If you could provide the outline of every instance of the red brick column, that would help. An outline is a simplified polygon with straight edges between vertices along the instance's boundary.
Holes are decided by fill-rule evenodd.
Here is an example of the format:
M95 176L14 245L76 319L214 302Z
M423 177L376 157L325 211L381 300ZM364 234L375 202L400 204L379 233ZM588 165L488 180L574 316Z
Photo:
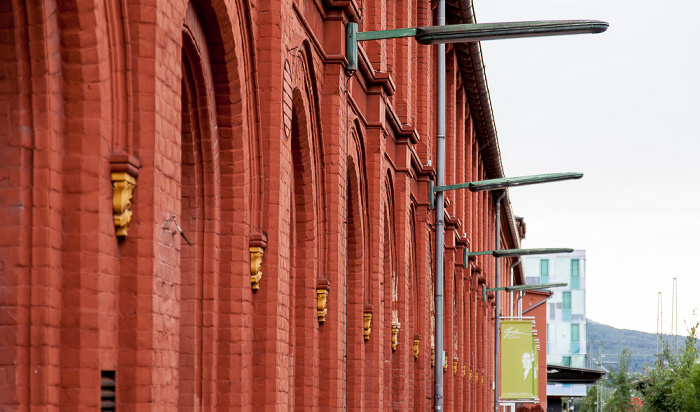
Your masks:
M386 285L388 280L390 288L390 276L387 280L387 272L385 252L385 218L386 198L383 174L384 167L383 156L385 141L381 128L374 126L368 127L365 140L367 153L367 181L368 205L374 205L367 210L369 230L369 260L371 299L369 303L373 305L374 311L372 322L372 333L369 340L365 343L368 348L367 356L372 367L367 370L368 376L366 380L365 393L367 397L367 404L376 409L383 409L390 405L391 371L386 368L384 360L390 358L390 327L391 319L386 310L385 301L391 297L386 292ZM371 96L373 100L378 96Z
M101 370L115 370L117 355L117 315L112 309L116 307L117 297L118 252L112 210L112 196L110 155L113 147L113 135L111 125L118 121L113 116L115 103L106 86L111 79L110 48L106 20L94 17L106 15L104 4L94 6L90 1L76 3L62 2L58 14L61 28L59 33L63 41L62 58L64 122L62 156L64 182L63 240L62 306L60 343L61 385L61 408L74 409L99 408L100 398ZM97 7L90 11L79 11L83 8Z
M32 114L32 80L28 42L27 11L24 2L4 2L0 11L1 24L0 29L0 69L5 75L0 82L0 174L8 183L0 189L0 213L4 217L0 226L4 238L0 245L0 254L3 258L0 267L0 311L3 315L0 321L0 346L5 349L0 357L0 369L4 370L3 379L0 379L0 404L13 409L29 404L30 366L30 337L29 322L31 314L32 243L33 239L32 220L34 207L32 182L35 172L32 168L33 159L32 150L35 144L33 122L37 120L49 120L52 116ZM47 57L34 55L35 65ZM32 40L44 45L45 40L37 38Z
M324 203L321 209L325 212L324 240L320 250L324 274L332 284L332 292L329 297L329 307L327 319L322 326L320 339L321 379L319 387L320 407L326 409L342 409L346 407L347 398L348 360L349 351L347 339L352 335L355 339L355 345L362 344L362 305L354 305L353 323L357 328L350 333L347 329L349 325L349 289L347 285L350 268L347 254L346 241L347 176L345 166L348 160L346 150L346 117L351 115L345 112L347 103L343 91L346 86L346 75L341 65L334 62L325 64L323 88L319 91L321 128L324 132L321 146L319 141L320 153L323 153L323 167L316 166L324 172L322 176L323 183ZM328 24L336 35L343 33L344 27L335 16ZM310 76L316 78L316 72ZM361 272L355 274L361 278Z
M394 206L397 260L398 292L398 319L401 324L397 338L397 348L393 355L393 373L395 377L394 389L397 401L392 406L397 409L407 410L411 409L410 385L412 381L412 377L410 373L410 366L413 359L412 353L413 349L414 321L409 309L412 300L410 295L414 292L408 287L413 283L411 277L414 270L412 259L412 249L414 240L412 228L411 197L411 177L409 173L401 171L394 174Z
M61 152L62 142L61 71L59 29L55 2L34 2L24 6L16 2L11 9L14 21L13 36L16 40L17 81L16 98L17 128L27 128L14 135L21 140L10 145L10 150L3 156L12 156L9 165L15 164L17 168L9 172L13 174L10 189L3 194L3 204L11 207L5 211L12 217L8 236L2 236L6 241L19 247L6 264L10 283L3 287L3 304L17 305L7 329L10 348L14 357L6 363L14 364L6 375L10 382L0 384L3 388L2 397L18 404L41 410L58 410L60 399L60 358L59 354L62 254L63 239L61 227L63 208L63 189ZM4 203L5 199L15 199L10 203Z

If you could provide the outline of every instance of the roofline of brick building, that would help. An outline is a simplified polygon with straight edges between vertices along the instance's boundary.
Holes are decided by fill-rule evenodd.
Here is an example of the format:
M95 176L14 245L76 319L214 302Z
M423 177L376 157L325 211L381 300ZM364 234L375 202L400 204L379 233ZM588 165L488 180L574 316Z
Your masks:
M485 71L480 43L454 43L457 59L467 91L468 101L477 136L486 168L486 172L489 178L500 178L505 177L502 164L499 144ZM446 0L448 24L471 24L476 23L472 0ZM510 233L516 248L520 248L521 238L507 189L506 196L503 203ZM524 279L520 270L522 280L524 284Z

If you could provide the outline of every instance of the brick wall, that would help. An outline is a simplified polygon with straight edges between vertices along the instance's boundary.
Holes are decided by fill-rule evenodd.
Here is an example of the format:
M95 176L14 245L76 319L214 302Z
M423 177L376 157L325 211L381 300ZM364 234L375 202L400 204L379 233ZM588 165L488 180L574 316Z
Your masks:
M433 353L434 211L428 209L427 186L435 176L435 50L406 39L367 42L360 47L360 71L345 72L345 24L360 21L360 31L432 25L431 2L281 0L277 1L53 1L3 2L0 6L0 363L0 410L95 410L101 406L101 376L116 376L116 410L200 410L373 409L428 410L433 402L433 378L442 356ZM485 250L495 245L492 194L448 193L445 265L445 410L487 410L493 403L493 304L481 300L480 286L493 287L495 266L491 257L462 262L462 249ZM448 46L447 181L451 183L488 178L458 61ZM127 237L115 235L110 173L124 167L137 177ZM264 249L259 290L251 286L251 247ZM318 290L328 291L325 320L319 320ZM504 224L504 248L515 243ZM371 314L371 331L365 340L365 315Z

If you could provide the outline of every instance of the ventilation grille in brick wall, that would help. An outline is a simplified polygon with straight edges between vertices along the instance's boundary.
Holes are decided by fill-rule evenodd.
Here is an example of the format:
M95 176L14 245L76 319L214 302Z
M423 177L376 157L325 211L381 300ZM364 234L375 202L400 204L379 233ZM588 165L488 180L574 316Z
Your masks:
M101 371L101 411L116 411L116 386L115 371Z

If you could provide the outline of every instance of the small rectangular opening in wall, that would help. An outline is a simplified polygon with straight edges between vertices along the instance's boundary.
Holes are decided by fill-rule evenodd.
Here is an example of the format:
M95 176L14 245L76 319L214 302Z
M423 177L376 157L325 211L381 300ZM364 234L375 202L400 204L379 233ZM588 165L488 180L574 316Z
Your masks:
M116 371L101 371L101 411L116 411Z

